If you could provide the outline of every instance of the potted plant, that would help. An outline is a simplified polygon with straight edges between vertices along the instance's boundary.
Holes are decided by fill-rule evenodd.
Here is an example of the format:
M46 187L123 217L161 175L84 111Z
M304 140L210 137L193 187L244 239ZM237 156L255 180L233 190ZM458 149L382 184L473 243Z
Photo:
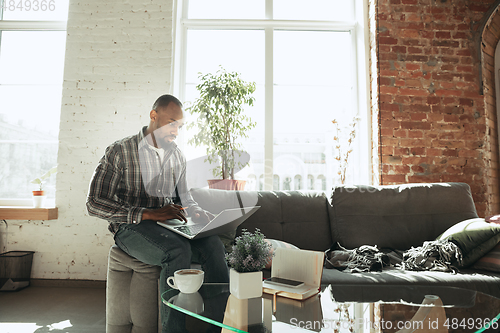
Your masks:
M212 164L217 162L221 164L213 169L214 176L221 179L209 180L209 187L214 188L243 190L246 181L235 180L235 168L240 169L247 165L249 161L242 161L241 155L245 153L239 150L242 145L237 142L238 139L248 137L248 131L255 127L256 123L252 121L244 112L244 105L253 106L254 100L253 94L256 86L254 82L246 82L241 79L239 73L226 71L222 67L214 74L209 73L204 75L199 73L200 82L196 87L201 96L185 111L198 115L197 120L189 124L188 128L196 127L198 131L187 143L197 146L206 146L207 161Z
M53 174L57 173L57 166L55 166L41 176L31 181L32 184L36 184L39 186L39 190L36 190L32 191L33 197L33 203L35 208L39 208L42 207L46 197L45 195L45 191L43 189L44 181L48 178Z
M225 258L231 268L230 271L230 291L236 298L243 299L258 297L262 296L262 289L263 273L262 271L270 260L271 245L264 240L265 237L258 228L253 234L244 229L241 235L236 238L231 253L226 254Z

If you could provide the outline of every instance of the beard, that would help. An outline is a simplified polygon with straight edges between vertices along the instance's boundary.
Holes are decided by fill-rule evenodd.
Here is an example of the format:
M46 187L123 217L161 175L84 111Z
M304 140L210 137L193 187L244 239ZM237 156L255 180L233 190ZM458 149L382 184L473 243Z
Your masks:
M162 148L167 151L174 148L176 145L174 141L170 141L165 139L159 139L161 140L157 140L157 142L158 148Z
M161 129L157 129L159 130L155 130L152 134L155 139L158 148L162 148L166 150L170 150L177 145L174 143L175 137L175 136L170 135L166 135L161 132Z

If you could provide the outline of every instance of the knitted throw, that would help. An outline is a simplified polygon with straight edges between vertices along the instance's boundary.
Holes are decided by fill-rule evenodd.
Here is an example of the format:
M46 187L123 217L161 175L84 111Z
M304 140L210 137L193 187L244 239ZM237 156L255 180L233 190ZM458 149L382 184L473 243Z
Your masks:
M462 260L462 253L459 247L450 241L446 240L438 240L436 241L427 241L421 246L416 248L412 248L404 252L403 256L403 260L400 265L400 268L407 270L420 271L424 270L450 272L457 273L459 269L452 264L457 263L460 267Z

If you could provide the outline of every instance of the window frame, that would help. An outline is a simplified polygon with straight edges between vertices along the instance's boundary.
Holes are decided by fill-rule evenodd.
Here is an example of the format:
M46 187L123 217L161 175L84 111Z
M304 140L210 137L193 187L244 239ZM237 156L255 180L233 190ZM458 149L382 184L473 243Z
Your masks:
M24 21L18 20L3 20L3 2L8 0L0 1L0 55L2 51L2 33L5 31L67 31L67 21L48 21L28 20ZM0 207L10 206L8 207L33 207L33 199L22 199L0 198ZM51 200L45 205L52 207L56 203ZM42 216L36 216L45 219L49 219ZM24 216L22 212L20 216ZM54 218L52 215L50 219ZM42 214L46 214L43 211ZM27 214L33 214L32 212ZM55 216L57 217L57 212Z
M358 169L355 178L359 184L372 184L376 181L375 172L377 168L374 164L376 158L373 146L376 142L372 126L372 119L370 99L370 41L369 20L368 16L369 6L368 0L353 0L355 21L337 21L281 20L273 19L273 0L266 0L265 5L266 11L264 19L188 19L189 0L174 0L173 12L174 17L172 31L174 48L172 62L172 74L171 78L172 90L181 100L185 100L184 88L186 84L187 35L188 29L213 30L263 30L265 34L265 111L264 168L265 172L264 181L264 190L272 190L274 181L273 130L273 35L274 30L300 31L347 31L351 33L352 43L352 54L356 57L353 62L354 84L354 97L353 104L357 110L357 115L361 120L358 128L359 148L357 152L359 160L364 167ZM181 142L186 143L184 137Z

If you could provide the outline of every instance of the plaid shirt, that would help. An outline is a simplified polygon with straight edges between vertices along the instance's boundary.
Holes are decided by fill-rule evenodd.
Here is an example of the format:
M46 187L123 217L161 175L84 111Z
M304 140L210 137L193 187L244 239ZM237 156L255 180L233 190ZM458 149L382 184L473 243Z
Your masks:
M165 151L165 155L162 163L157 151L151 148L144 135L146 127L144 127L139 134L122 139L108 146L95 171L92 178L86 204L89 215L108 220L110 224L108 229L115 234L121 223L139 223L142 219L142 214L145 209L151 209L160 208L171 203L175 193L176 186L181 200L181 204L190 208L197 205L188 191L186 179L186 159L174 142L169 150Z

